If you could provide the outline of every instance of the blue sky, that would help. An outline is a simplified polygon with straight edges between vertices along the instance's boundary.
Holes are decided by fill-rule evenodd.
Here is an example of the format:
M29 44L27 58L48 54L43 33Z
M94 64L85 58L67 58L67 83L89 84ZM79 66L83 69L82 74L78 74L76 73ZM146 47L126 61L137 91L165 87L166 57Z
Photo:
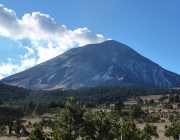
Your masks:
M180 0L169 1L171 0L153 0L149 1L141 0L112 0L114 1L106 0L72 0L53 0L49 1L37 0L20 0L16 1L8 0L0 0L0 7L0 79L10 75L24 70L58 55L74 47L85 45L91 43L98 43L110 39L116 40L129 46L144 56L157 63L164 68L173 72L180 74L180 9Z

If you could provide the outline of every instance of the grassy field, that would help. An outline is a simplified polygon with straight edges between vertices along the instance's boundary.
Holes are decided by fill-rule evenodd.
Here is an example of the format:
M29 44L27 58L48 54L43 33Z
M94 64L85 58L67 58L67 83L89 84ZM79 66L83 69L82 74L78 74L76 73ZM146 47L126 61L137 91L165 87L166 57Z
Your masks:
M173 104L173 109L164 109L161 102L160 104L158 100L162 95L150 95L148 96L142 96L140 97L144 102L145 100L150 101L152 99L156 102L154 103L159 103L156 106L143 106L142 109L144 110L148 110L150 114L154 114L152 115L156 116L160 115L161 116L160 121L159 121L156 123L150 123L152 124L156 126L157 126L157 131L159 135L159 138L157 139L156 140L173 140L173 137L169 138L165 136L164 135L165 129L165 125L170 125L171 123L168 118L167 116L171 114L173 115L175 110L177 112L180 114L179 109L177 109L177 104ZM23 125L27 126L28 122L31 122L32 124L36 122L39 122L43 117L45 118L49 118L54 119L55 114L44 114L43 116L39 117L25 118L24 118L26 121L27 122ZM17 140L16 136L10 136L9 138L8 134L4 135L6 136L0 137L0 140ZM128 105L137 104L137 102L133 99L129 99L123 104ZM136 122L136 125L142 130L145 125L145 123L142 123ZM26 137L21 137L18 139L22 140L26 140L28 138ZM95 111L100 110L96 108L91 110L93 112L97 112ZM52 130L47 129L44 129L45 132L49 132ZM32 130L32 126L31 128L27 128L28 131L30 131ZM153 140L155 140L155 139L153 137ZM113 106L112 104L111 107ZM107 112L109 111L108 109Z

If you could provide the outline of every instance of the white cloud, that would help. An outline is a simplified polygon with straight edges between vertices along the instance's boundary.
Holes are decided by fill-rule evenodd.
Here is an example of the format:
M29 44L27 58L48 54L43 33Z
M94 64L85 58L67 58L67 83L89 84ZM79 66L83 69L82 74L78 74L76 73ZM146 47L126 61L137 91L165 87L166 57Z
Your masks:
M12 60L12 58L7 58L9 62L10 64Z
M76 42L82 45L84 45L90 43L96 43L101 42L106 40L102 35L98 34L93 34L87 29L89 28L79 28L73 31L69 30L67 30L65 25L60 25L55 22L53 18L46 14L43 14L39 12L34 12L30 15L31 14L26 14L20 19L17 18L15 11L6 8L2 5L0 5L0 31L1 35L8 37L12 37L16 39L29 38L33 40L43 40L41 39L51 40L67 45L72 45L73 42Z
M34 54L34 50L33 49L28 47L29 46L25 46L25 47L28 51L30 54Z
M36 59L35 58L31 58L29 59L25 59L21 61L21 66L16 70L20 72L21 71L25 70L27 68L34 66L36 63Z
M16 14L13 10L5 8L5 7L2 6L4 5L0 5L0 32L5 36L9 36L13 34L17 34L16 32L19 28L20 21L17 18Z
M16 73L24 70L35 65L36 63L36 59L34 58L26 59L22 60L20 65L21 66L17 65L11 63L11 58L8 58L8 61L10 62L6 63L2 63L0 66L0 73L1 77L3 75L7 75L14 74Z
M21 59L25 58L26 60L30 55L35 53L33 49L27 46L24 46L26 47L22 47L28 50L28 52L24 54L24 57L23 55L19 55Z
M27 53L19 55L22 60L20 65L15 65L10 62L6 64L4 63L0 64L0 74L12 74L21 71L52 58L56 56L61 54L69 49L74 47L75 44L82 46L87 44L98 43L102 42L106 40L101 34L93 34L87 27L83 28L79 28L74 30L68 30L65 25L58 25L53 18L46 14L43 14L39 12L34 12L31 14L27 13L20 19L16 16L16 12L10 9L5 8L4 6L0 4L0 35L7 37L13 38L13 39L18 41L26 38L30 40L33 45L33 49L29 46L24 46L28 51ZM30 58L32 54L36 57ZM24 45L20 43L20 48Z
M41 46L39 46L37 47L38 57L39 57L37 61L37 64L41 63L54 57L64 52L65 51L63 46L54 46L54 45L51 41L50 43L49 41L48 46L49 47L45 48Z
M18 65L14 65L11 63L5 63L7 64L3 63L2 64L0 67L0 74L5 74L10 75L8 74L13 74L16 72L14 71L18 69Z

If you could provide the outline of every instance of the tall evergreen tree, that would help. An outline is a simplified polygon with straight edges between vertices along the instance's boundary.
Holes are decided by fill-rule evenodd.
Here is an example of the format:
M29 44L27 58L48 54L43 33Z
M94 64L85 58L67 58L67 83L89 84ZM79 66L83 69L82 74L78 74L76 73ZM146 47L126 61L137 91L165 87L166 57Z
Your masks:
M47 106L45 103L38 103L35 107L34 112L35 110L36 115L42 115L46 112Z
M28 139L26 140L50 140L50 139L46 137L45 133L43 132L42 127L38 126L36 127L35 128L35 129L31 131L31 132Z
M121 134L123 134L125 138L124 140L144 140L143 134L142 133L139 128L137 128L136 124L134 122L130 121L127 121L123 123L120 129Z
M115 109L118 113L120 116L122 114L122 110L124 107L124 103L121 101L119 101L115 103Z
M177 123L173 122L170 126L167 126L164 134L166 137L171 137L172 136L174 140L179 138L180 130L180 124L178 121Z
M22 107L20 106L4 105L0 105L0 124L3 125L8 126L9 130L9 131L10 136L12 134L12 130L13 126L15 123L16 122L20 120L20 118L22 118L24 114L23 111Z
M151 140L152 138L153 137L158 138L159 137L157 131L157 126L149 125L151 124L147 123L146 124L143 130L144 138L144 140Z
M55 127L53 129L53 140L73 140L77 139L80 134L80 133L82 126L83 121L83 117L85 110L85 109L80 106L78 102L75 102L74 98L70 97L71 98L68 98L65 104L65 108L63 109L58 109L57 111L58 115L58 119L54 121Z
M86 129L85 131L87 135L86 136L87 139L94 140L108 140L117 138L120 134L118 130L119 130L120 126L118 123L107 115L107 112L105 112L101 110L97 112L96 112L95 116L91 117L92 118L85 119L85 125L86 125L84 129ZM89 132L88 130L89 128ZM88 125L90 126L87 126Z

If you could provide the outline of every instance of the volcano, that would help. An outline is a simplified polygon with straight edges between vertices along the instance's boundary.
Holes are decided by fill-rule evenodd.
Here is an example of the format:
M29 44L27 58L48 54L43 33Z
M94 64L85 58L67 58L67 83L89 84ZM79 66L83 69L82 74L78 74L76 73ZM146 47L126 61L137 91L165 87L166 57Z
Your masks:
M138 53L129 47L123 44L113 40L109 40L102 43L96 44L92 44L86 45L82 47L72 49L54 58L42 63L22 72L15 74L1 80L1 82L22 87L33 89L42 89L46 90L61 89L66 89L87 87L102 86L137 86L148 87L165 88L180 87L180 75L177 74L164 69L162 67L143 56Z

